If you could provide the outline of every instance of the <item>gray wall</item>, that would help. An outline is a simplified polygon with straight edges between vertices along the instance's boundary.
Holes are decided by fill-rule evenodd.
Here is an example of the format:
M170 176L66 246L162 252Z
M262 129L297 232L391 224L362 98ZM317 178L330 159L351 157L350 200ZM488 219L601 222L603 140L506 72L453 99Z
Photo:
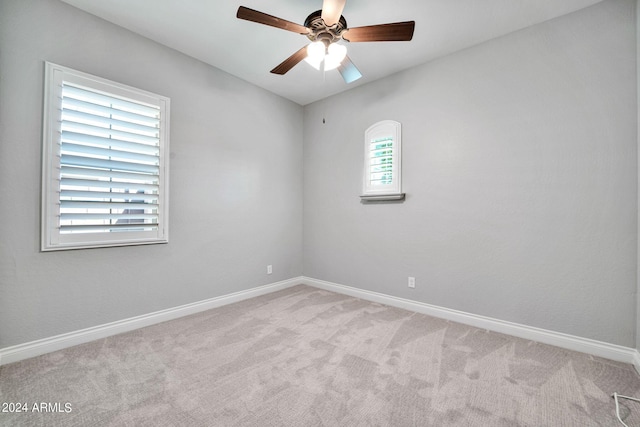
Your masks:
M302 107L181 54L55 0L1 0L0 9L0 223L0 348L156 311L302 275ZM161 245L39 253L42 106L44 64L46 60L171 97L170 218L170 244ZM274 274L266 276L266 264L273 264Z
M635 6L634 0L609 0L578 12L488 42L305 107L304 114L304 270L306 276L491 317L631 347L635 346L637 218L637 128ZM403 186L408 196L404 203L360 204L363 132L370 124L383 119L395 119L403 124ZM416 276L416 290L407 288L407 276Z

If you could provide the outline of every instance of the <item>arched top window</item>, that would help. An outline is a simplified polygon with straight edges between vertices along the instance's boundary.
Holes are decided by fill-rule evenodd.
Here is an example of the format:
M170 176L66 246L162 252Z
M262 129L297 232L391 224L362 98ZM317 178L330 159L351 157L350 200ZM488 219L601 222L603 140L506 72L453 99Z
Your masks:
M365 131L364 153L363 193L361 198L365 200L395 200L405 198L402 192L401 179L401 123L391 120L384 120L374 124Z

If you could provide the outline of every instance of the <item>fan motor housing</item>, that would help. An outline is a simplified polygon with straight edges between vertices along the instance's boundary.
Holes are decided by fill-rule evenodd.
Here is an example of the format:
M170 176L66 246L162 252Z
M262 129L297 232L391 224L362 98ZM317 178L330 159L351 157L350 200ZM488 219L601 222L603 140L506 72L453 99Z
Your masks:
M327 45L342 39L341 34L348 29L346 19L341 15L337 23L331 26L327 26L321 16L323 10L319 10L312 13L305 19L304 26L309 28L310 32L306 36L312 41L322 41Z

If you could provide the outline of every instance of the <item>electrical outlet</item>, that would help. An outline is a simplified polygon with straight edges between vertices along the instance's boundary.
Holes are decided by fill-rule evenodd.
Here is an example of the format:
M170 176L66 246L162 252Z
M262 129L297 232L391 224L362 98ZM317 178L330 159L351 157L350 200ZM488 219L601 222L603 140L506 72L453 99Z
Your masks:
M411 288L415 288L415 277L408 277L408 287Z
M267 265L267 274L272 274L272 265Z

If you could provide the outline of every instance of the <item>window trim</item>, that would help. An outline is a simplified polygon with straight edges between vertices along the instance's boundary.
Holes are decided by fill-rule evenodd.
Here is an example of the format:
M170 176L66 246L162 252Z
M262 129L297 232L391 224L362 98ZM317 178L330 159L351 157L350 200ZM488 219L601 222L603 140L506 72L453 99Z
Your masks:
M364 154L363 183L361 199L367 201L403 200L405 195L402 191L402 168L401 149L402 145L401 136L401 123L391 120L384 120L373 124L365 131L364 140ZM373 186L370 179L371 169L371 152L370 147L372 140L386 137L393 137L392 158L392 184Z
M169 124L170 102L169 98L45 61L44 104L43 116L42 163L41 250L46 251L150 244L168 243L169 197ZM94 91L103 92L113 97L133 100L138 103L152 105L159 108L160 114L159 126L158 225L156 230L140 231L130 231L119 233L92 233L64 234L60 233L60 193L61 105L63 81L89 88Z

